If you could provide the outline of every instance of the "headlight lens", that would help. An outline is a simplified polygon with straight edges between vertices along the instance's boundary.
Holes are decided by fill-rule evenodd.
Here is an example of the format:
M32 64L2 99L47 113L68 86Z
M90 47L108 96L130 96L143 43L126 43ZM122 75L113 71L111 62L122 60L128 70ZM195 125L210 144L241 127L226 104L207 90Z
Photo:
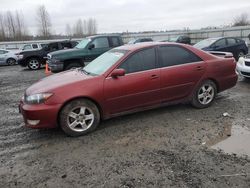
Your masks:
M40 94L36 94L28 96L26 96L25 101L27 104L39 104L43 103L54 94L50 93L42 93Z
M240 57L238 61L238 62L240 65L244 65L245 61L243 57Z

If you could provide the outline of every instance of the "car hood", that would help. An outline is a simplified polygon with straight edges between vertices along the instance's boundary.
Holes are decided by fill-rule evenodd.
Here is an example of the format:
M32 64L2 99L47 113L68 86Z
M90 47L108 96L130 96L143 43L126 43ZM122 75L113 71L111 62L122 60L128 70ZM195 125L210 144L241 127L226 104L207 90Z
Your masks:
M85 49L81 49L73 48L74 49L69 49L61 50L50 53L48 54L51 55L51 58L61 60L68 59L80 56L82 56L85 51L86 51Z
M93 78L93 76L89 75L87 75L79 69L74 69L76 70L71 70L60 73L58 73L42 79L28 88L26 91L26 95L36 94L41 93L48 92L52 92L56 89L67 85L73 84L77 82L87 80Z

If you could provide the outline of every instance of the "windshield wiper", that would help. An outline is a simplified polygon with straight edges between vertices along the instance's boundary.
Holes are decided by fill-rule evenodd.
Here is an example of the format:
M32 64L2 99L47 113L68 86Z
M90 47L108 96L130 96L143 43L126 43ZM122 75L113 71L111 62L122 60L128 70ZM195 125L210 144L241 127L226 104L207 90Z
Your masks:
M87 75L89 75L91 73L87 71L83 68L82 71Z

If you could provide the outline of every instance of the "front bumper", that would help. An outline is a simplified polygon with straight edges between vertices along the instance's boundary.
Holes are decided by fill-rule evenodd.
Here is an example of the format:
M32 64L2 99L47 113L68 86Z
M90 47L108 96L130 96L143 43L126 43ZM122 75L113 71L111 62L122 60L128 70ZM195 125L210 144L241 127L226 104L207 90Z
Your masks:
M26 67L27 66L27 62L23 59L18 59L17 62L20 66Z
M64 66L63 62L58 61L54 61L50 59L51 60L47 60L48 66L52 73L53 72L54 73L63 71L64 67Z
M58 113L60 109L61 105L59 104L53 105L39 104L33 105L25 104L22 100L19 105L19 111L23 116L23 117L25 124L26 127L38 129L45 128L53 128L57 127L57 119ZM35 125L30 124L31 121L36 121L39 122Z
M246 66L244 63L243 65L238 63L237 62L236 70L238 74L244 77L246 77L250 78L250 66Z

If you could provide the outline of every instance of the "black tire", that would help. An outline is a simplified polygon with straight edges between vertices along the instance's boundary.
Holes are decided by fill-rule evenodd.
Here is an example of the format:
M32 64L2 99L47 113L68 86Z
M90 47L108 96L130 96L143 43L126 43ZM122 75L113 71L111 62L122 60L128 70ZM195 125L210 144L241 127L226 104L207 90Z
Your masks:
M99 111L97 107L94 103L89 100L85 99L77 99L70 102L64 106L59 115L59 123L63 131L68 135L74 137L84 135L91 132L95 130L99 124L100 120L100 115ZM92 119L88 118L92 117ZM81 110L84 109L83 111Z
M39 59L37 58L32 58L28 60L28 68L32 70L36 70L40 69L41 65L41 63Z
M203 82L195 89L194 95L193 93L191 104L195 107L200 109L210 107L213 102L217 94L217 89L216 85L213 81L209 80L207 80ZM204 88L208 90L204 91ZM211 92L209 92L210 90L211 88Z
M68 70L80 67L82 66L78 63L72 63L68 65L67 65L65 69L66 70Z
M16 64L16 60L13 58L8 58L10 59L6 59L8 60L6 61L8 65L10 65L11 66Z

